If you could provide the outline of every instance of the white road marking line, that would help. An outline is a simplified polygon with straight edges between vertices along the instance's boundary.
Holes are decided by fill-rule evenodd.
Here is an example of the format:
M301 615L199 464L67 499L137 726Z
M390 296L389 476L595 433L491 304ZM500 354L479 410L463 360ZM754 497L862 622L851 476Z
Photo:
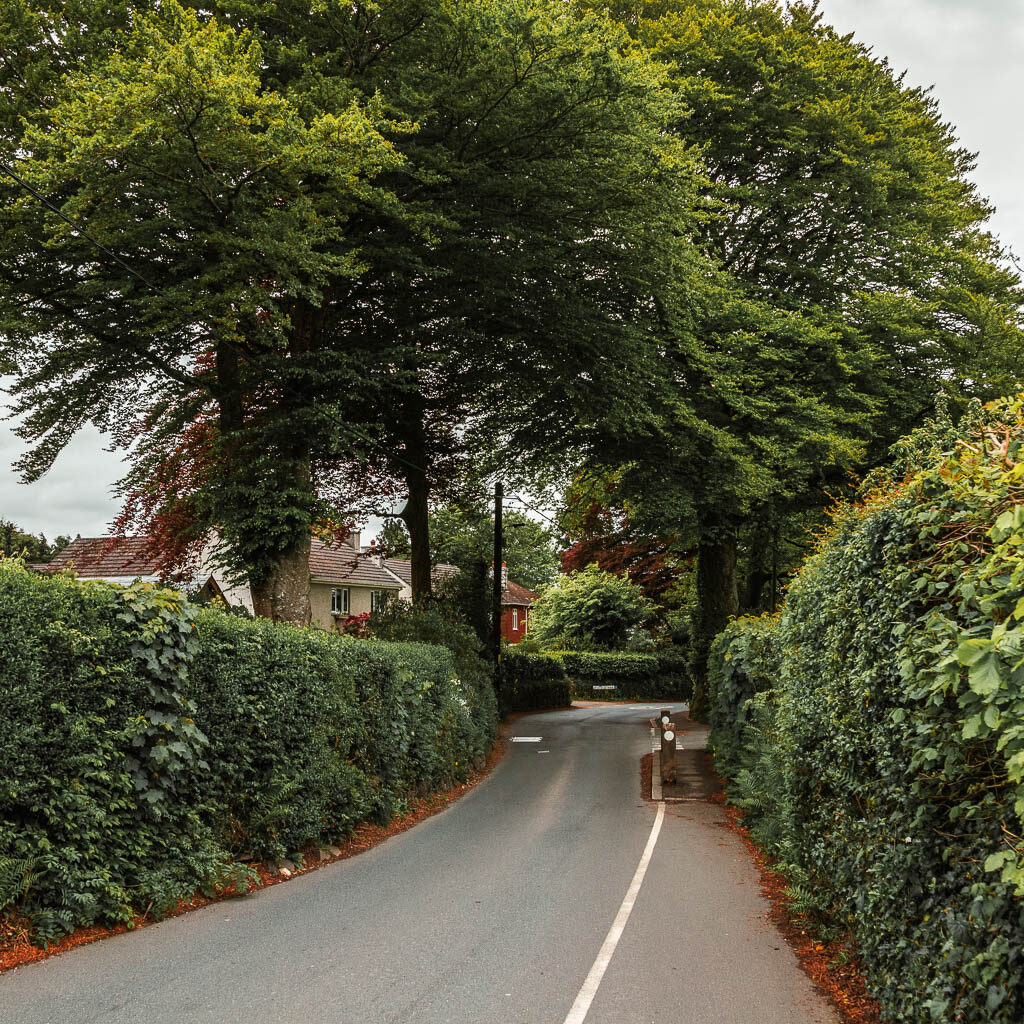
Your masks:
M647 843L629 888L595 961L568 1015L563 1024L583 1024L587 1014L627 923L643 881L660 832L664 815L664 803L659 803L656 817Z
M511 738L511 742L539 742L544 738L540 736L516 736Z

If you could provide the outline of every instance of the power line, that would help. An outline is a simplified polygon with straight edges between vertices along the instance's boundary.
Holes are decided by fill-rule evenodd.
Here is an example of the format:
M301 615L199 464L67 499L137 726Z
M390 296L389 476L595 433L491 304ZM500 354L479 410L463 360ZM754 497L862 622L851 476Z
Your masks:
M162 288L154 284L125 261L122 257L92 236L89 232L67 216L59 207L20 176L6 163L0 161L0 169L37 200L53 212L76 232L113 260L130 274L174 305L173 301ZM175 305L179 312L183 311Z

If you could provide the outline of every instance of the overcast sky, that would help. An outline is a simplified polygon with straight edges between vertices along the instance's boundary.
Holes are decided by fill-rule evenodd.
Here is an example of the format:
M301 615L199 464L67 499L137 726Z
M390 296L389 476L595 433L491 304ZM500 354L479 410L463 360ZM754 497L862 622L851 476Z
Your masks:
M1024 254L1024 198L1021 194L1019 169L1024 165L1024 142L1018 109L1024 89L1024 0L821 0L826 20L871 46L913 85L933 86L944 119L955 125L962 144L979 154L975 180L997 209L989 226L1017 255ZM103 439L91 428L81 433L42 480L32 485L20 484L10 465L23 452L23 444L6 425L0 423L0 519L9 519L31 532L43 532L51 538L59 534L103 535L117 510L110 493L113 482L122 474L118 457L104 450Z

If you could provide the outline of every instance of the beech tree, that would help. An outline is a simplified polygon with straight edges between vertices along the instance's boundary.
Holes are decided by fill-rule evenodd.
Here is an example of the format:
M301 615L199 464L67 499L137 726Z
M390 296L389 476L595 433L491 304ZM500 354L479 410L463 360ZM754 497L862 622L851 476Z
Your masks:
M24 3L5 5L3 130L27 190L7 179L0 216L0 326L4 357L16 363L25 436L37 444L20 466L29 479L42 474L74 431L88 419L109 430L134 457L126 522L195 545L215 527L229 568L249 577L259 612L297 622L308 621L307 557L311 527L340 525L352 505L344 482L405 490L416 597L429 593L429 498L467 459L467 445L498 430L551 452L568 423L594 421L644 385L647 336L638 317L654 288L679 287L697 258L687 238L696 195L693 162L664 129L677 115L662 72L607 19L549 0L412 0L343 6L222 0L195 10L171 4Z
M357 207L388 204L387 194L369 182L401 161L380 131L386 119L341 95L313 112L260 81L264 57L257 42L171 3L154 15L139 15L114 51L53 87L52 102L38 108L17 145L24 155L16 170L35 195L8 183L0 219L0 329L19 369L20 410L29 415L22 433L39 443L20 464L29 480L41 475L77 428L90 419L131 445L140 418L147 429L141 455L151 463L161 446L169 459L185 437L193 478L180 480L186 496L228 542L234 567L249 574L256 610L275 617L308 622L308 529L315 514L314 461L336 444L328 399L359 385L351 365L328 358L317 342L317 312L327 291L359 269L357 252L344 230ZM202 445L186 435L198 420L205 429Z
M695 675L702 678L709 641L739 609L736 569L740 531L753 519L771 524L817 499L850 470L872 464L888 443L928 412L939 389L955 398L990 397L1019 386L1021 338L1019 281L1004 266L1000 246L983 228L990 210L969 179L974 158L960 147L930 94L907 87L886 63L825 24L815 5L781 5L763 0L651 1L610 5L617 16L665 68L688 113L673 126L677 137L701 150L707 175L706 197L717 212L702 222L701 238L721 270L722 301L666 309L665 330L677 395L662 402L666 427L621 455L623 491L647 499L653 529L691 538L699 553Z

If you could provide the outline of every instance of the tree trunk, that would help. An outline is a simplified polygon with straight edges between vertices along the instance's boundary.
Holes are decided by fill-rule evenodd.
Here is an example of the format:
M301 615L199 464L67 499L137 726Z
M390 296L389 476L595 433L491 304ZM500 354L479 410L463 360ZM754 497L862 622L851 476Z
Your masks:
M759 609L765 585L772 580L772 573L756 566L751 566L746 581L746 593L743 608L744 613L755 612Z
M410 550L412 598L415 604L430 600L432 595L430 537L429 532L429 509L428 504L430 488L426 472L427 454L422 417L417 415L407 424L405 442L407 456L402 465L408 491L408 501L401 515L410 536Z
M694 629L692 658L693 676L693 694L690 706L690 716L700 721L706 721L709 709L707 682L708 657L712 640L727 625L729 618L738 614L738 601L736 577L737 543L734 533L709 536L701 541L698 548L697 575L697 621Z
M306 533L282 552L274 568L266 579L251 582L251 590L255 614L260 616L301 626L308 626L311 618L309 564L310 548L310 535Z
M311 618L309 562L312 524L310 516L315 500L309 444L299 432L282 440L274 469L281 495L287 495L293 507L284 511L277 523L285 528L284 537L290 537L280 549L267 551L271 567L264 578L250 580L255 614L302 627L309 626ZM317 347L324 316L323 310L302 299L296 299L289 310L293 326L289 340L289 353L296 368L302 368L309 353ZM298 403L300 409L305 402L302 385L293 385L294 395L287 396L289 401Z

